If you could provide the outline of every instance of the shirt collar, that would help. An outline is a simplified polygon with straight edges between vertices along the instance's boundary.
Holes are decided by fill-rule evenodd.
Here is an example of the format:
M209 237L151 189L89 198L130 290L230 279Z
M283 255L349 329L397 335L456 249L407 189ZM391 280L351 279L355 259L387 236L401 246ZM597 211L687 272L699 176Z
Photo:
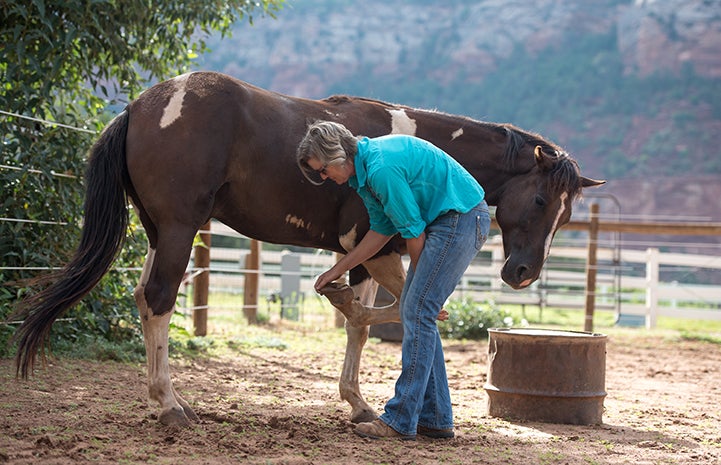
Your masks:
M366 137L362 137L357 143L357 151L353 161L355 170L355 175L349 178L349 185L356 190L365 186L367 181L366 158L368 149L369 139Z

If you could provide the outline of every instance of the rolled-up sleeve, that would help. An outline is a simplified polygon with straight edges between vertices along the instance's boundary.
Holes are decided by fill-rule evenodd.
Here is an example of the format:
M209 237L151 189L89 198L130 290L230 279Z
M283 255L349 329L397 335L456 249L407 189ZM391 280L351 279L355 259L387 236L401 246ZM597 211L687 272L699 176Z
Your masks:
M420 208L417 203L410 187L403 174L395 166L375 171L368 180L369 188L383 207L383 212L403 238L414 238L419 236L425 229L427 225L422 217Z

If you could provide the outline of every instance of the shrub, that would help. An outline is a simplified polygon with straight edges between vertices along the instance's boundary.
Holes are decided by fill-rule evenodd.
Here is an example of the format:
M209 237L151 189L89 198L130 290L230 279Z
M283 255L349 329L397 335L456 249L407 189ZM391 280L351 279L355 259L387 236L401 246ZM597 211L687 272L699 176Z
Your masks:
M478 303L469 298L459 300L452 300L445 307L449 314L449 319L438 324L441 337L451 339L469 339L476 340L488 337L488 328L512 326L513 321L509 313L498 308L494 302Z

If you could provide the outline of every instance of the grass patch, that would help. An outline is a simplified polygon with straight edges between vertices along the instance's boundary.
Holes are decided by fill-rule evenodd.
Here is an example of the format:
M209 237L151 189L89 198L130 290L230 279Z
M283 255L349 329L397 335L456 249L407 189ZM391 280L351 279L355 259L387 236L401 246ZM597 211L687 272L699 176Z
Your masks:
M271 336L257 336L249 338L231 338L227 343L231 349L239 349L239 350L255 348L267 348L279 350L284 350L288 348L288 344L280 338Z
M212 357L242 351L259 349L284 350L291 348L295 351L321 344L330 337L345 340L345 329L336 327L335 310L326 300L313 296L301 302L299 320L280 319L280 304L260 298L258 312L261 325L248 325L242 309L242 295L227 293L211 293L208 317L208 331L206 336L194 336L192 314L177 312L171 320L170 335L170 352L172 357ZM511 305L489 308L486 302L480 301L474 306L489 310L495 316L502 317L497 321L474 321L478 316L468 309L475 307L462 299L447 305L456 330L460 321L474 323L476 327L509 326L506 316L511 319L513 327L534 327L578 331L584 330L585 314L582 309L573 309ZM677 340L700 341L721 346L721 321L699 320L659 317L656 329L617 327L615 323L615 312L596 311L592 330L610 335L634 335L657 336ZM52 348L54 354L78 359L101 360L136 363L145 361L145 350L142 340L111 342L91 334L78 336L74 341L56 341Z
M681 331L681 339L691 341L698 341L721 345L721 333L717 334L711 334L685 331Z
M66 339L61 339L55 342L52 348L53 353L57 355L61 353L64 357L89 360L110 361L114 361L127 363L134 362L132 363L145 361L145 348L142 340L138 340L134 339L126 341L111 341L92 335L82 335L72 342Z

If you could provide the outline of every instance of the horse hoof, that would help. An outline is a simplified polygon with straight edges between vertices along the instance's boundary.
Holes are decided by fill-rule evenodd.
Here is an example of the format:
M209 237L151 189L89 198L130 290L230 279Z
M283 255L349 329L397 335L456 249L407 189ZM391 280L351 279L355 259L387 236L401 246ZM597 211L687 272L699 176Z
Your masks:
M189 407L185 407L184 405L183 410L187 418L192 422L199 422L200 420L199 416Z
M358 414L352 414L351 418L351 422L355 424L368 422L372 422L378 418L374 411L366 409L362 409Z
M351 287L346 284L334 283L329 283L329 284L318 290L319 294L326 296L331 303L336 307L347 305L349 303L356 297Z
M166 426L171 426L186 427L190 426L191 422L186 414L183 409L177 408L172 408L164 411L160 414L159 419L160 423ZM193 412L193 416L197 417Z

